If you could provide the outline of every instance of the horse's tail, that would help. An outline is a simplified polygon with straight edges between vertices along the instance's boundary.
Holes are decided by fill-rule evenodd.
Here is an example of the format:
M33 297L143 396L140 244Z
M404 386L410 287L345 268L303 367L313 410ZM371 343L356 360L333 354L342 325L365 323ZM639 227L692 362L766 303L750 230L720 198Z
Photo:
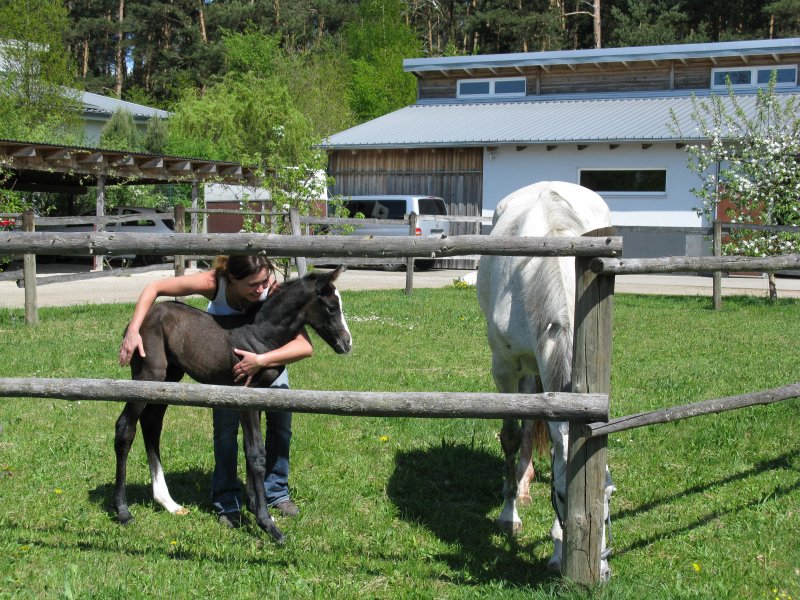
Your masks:
M545 422L541 420L536 420L534 423L533 438L533 446L539 455L544 455L548 453L549 449L549 434Z

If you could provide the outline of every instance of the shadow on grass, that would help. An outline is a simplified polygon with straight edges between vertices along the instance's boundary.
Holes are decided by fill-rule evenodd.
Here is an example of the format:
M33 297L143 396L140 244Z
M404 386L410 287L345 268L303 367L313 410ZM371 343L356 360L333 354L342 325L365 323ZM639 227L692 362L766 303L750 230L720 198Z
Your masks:
M767 471L780 470L797 470L794 464L798 457L798 451L792 451L771 459L756 463L750 468L705 484L692 486L655 501L643 504L635 508L612 514L613 519L634 518L640 514L657 509L662 505L667 505L688 497L699 494L753 477ZM800 487L800 482L788 485L777 485L753 498L742 502L726 510L711 512L692 521L673 528L667 531L661 530L648 537L643 537L623 547L615 547L614 555L622 555L631 551L647 547L658 540L679 535L703 526L723 516L733 514L760 505L766 497L776 498L796 492Z
M546 569L546 560L534 558L534 550L538 545L551 543L549 537L520 543L516 539L501 535L488 513L500 507L503 481L503 465L501 459L484 451L461 445L444 444L438 447L399 453L395 459L395 467L387 486L388 496L399 509L401 517L425 527L453 548L452 552L435 558L446 563L457 573L467 572L464 578L475 583L502 581L521 586L534 586L553 579Z

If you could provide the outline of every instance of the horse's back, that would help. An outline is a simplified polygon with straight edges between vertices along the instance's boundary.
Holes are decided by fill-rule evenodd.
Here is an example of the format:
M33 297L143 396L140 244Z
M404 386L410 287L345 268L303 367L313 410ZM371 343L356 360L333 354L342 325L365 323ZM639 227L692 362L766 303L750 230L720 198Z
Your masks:
M571 347L572 317L574 310L574 257L535 257L483 256L479 267L477 284L479 302L487 321L489 342L493 351L509 361L528 363L527 371L538 371L537 360L546 349L558 346L563 360ZM500 202L494 215L492 236L560 237L580 235L610 225L610 211L600 196L590 190L574 184L556 181L536 183L511 193Z

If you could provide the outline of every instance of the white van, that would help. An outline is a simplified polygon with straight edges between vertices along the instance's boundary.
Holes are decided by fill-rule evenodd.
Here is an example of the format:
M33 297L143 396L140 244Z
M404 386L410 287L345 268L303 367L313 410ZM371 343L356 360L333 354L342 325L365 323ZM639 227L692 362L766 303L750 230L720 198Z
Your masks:
M417 220L417 236L434 236L449 235L449 221L435 218L436 216L447 215L444 199L433 196L407 195L376 195L374 196L354 196L344 197L344 207L348 209L350 217L361 214L368 219L403 219L413 212L423 217ZM352 235L401 236L409 234L408 227L400 224L366 223L362 226L358 226Z
M450 222L436 217L447 215L446 205L443 199L439 197L422 195L366 195L364 196L347 196L343 198L343 205L348 211L351 218L361 214L365 219L396 220L403 219L413 212L420 216L416 226L416 236L449 236ZM409 226L405 224L393 223L382 223L373 221L356 227L349 235L360 236L409 236ZM433 267L435 260L417 259L415 263L419 269L427 269Z

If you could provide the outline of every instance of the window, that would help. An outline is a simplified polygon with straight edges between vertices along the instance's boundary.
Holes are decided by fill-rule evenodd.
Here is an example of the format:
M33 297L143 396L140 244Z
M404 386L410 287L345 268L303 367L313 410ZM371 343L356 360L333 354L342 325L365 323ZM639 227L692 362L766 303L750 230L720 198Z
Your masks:
M471 79L458 81L457 97L460 98L521 97L526 96L526 82L525 78L498 78L496 79Z
M601 169L582 169L579 176L580 180L580 185L599 193L664 193L666 189L666 170L660 169L637 169L623 170Z
M774 72L776 76L776 87L788 87L797 85L797 66L783 66L781 67L762 67L727 69L712 69L711 89L726 88L728 78L733 87L767 86Z

